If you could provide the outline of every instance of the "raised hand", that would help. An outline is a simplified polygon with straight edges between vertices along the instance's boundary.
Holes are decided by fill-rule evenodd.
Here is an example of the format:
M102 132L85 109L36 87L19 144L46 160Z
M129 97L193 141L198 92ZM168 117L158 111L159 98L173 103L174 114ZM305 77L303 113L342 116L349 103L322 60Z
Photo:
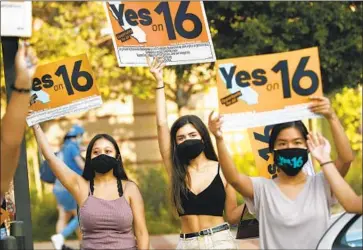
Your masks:
M37 61L38 61L36 56L35 55L31 50L24 42L20 42L18 50L15 58L15 62L16 78L15 87L20 88L26 89L30 89L31 88L31 84L32 78L35 72Z
M307 142L308 148L310 152L316 160L320 163L331 161L330 152L331 154L331 147L329 141L323 137L320 133L313 134L310 132L307 137L308 138Z
M148 65L149 65L150 71L153 75L157 81L159 84L159 82L163 82L163 69L165 65L163 61L160 57L156 57L151 60L149 56L146 57L147 61Z
M221 126L223 122L222 120L222 116L218 114L219 115L213 116L214 112L215 111L212 111L209 116L208 125L209 129L213 135L217 138L222 138L223 136L221 129Z

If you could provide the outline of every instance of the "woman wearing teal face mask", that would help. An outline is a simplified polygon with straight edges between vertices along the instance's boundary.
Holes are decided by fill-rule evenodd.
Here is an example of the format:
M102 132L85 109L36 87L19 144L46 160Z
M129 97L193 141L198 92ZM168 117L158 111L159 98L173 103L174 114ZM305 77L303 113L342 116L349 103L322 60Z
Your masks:
M223 136L220 130L222 121L220 116L212 119L212 114L209 121L209 128L216 138L219 157L223 172L228 182L239 192L243 195L250 212L255 214L259 222L260 249L315 249L319 240L328 227L330 215L330 207L335 201L333 197L329 183L323 172L320 172L314 176L310 176L301 171L308 160L308 132L304 124L300 121L277 124L272 129L269 141L269 149L274 158L274 163L278 169L278 177L274 179L269 179L262 177L251 177L238 173L223 141ZM312 111L323 115L329 122L336 147L338 156L334 163L341 175L345 175L353 159L353 153L348 140L340 123L332 109L327 98L313 98ZM331 162L320 162L321 167Z

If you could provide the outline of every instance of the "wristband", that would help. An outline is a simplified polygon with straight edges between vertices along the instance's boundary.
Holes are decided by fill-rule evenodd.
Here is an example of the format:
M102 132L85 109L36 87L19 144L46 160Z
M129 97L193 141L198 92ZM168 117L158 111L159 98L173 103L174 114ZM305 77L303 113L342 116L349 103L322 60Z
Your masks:
M329 161L327 162L322 163L321 162L320 167L324 167L322 166L332 163L334 163L334 161Z
M30 93L31 89L29 88L30 89L22 88L18 88L14 85L11 85L11 89L19 93Z
M156 87L155 89L157 89L155 90L162 89L166 86L164 85L160 87Z

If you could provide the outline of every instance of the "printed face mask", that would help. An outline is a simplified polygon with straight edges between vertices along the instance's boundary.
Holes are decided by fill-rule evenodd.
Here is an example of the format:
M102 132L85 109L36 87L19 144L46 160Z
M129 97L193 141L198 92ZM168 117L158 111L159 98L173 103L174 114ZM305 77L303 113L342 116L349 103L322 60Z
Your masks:
M188 161L194 159L202 153L204 149L204 143L199 139L188 139L190 140L186 140L180 144L177 145L177 152L179 157Z
M301 170L307 161L308 159L308 153L307 149L297 148L287 148L289 149L274 150L274 163L283 171L289 176L296 176Z
M100 155L96 157L91 160L91 166L94 171L101 174L104 174L108 172L112 169L118 167L119 163L116 158L103 154Z

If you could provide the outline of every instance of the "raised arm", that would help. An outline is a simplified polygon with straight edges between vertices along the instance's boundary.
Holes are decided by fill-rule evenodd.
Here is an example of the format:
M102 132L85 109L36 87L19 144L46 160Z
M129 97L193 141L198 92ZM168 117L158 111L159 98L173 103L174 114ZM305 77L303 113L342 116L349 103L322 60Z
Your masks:
M247 176L238 172L236 168L225 144L221 130L222 121L221 120L221 116L219 115L213 118L213 111L209 116L209 129L216 138L217 147L219 160L222 168L223 173L226 179L233 187L237 191L243 195L244 197L253 199L253 184L251 179Z
M147 56L147 61L150 68L150 72L152 73L155 78L157 82L156 93L156 109L157 127L157 131L159 148L164 164L170 177L172 164L171 153L170 130L168 126L167 113L165 93L165 86L163 80L163 70L164 64L159 58L155 58L151 63L151 59Z
M20 148L24 135L26 123L25 124L30 97L31 80L35 69L36 59L25 47L21 42L16 56L15 61L16 77L14 86L15 88L12 92L12 94L6 109L6 113L1 122L1 195L3 195L8 189L10 183L14 176L18 163L20 152ZM27 59L31 65L27 65Z
M334 142L337 152L337 158L335 162L336 167L342 176L344 177L347 173L351 164L354 159L354 154L348 139L346 135L343 127L336 114L332 108L329 99L325 97L313 97L310 99L314 102L310 107L311 111L315 113L323 115L329 123L331 130Z
M330 145L328 141L319 134L315 135L309 134L307 143L309 150L317 161L322 165L322 169L325 177L329 183L332 191L340 203L344 208L348 212L353 213L357 213L362 214L362 196L358 196L344 179L338 171L335 165L331 160L330 155Z
M85 180L67 166L66 166L64 162L57 157L51 149L51 147L42 129L39 124L33 126L34 133L36 137L37 142L40 148L43 155L48 162L50 167L57 178L63 185L73 196L79 204L81 200L82 202L82 197L80 197L81 192L80 185L88 187L86 180Z
M224 208L225 214L225 218L229 224L230 224L234 225L239 223L242 213L244 204L239 206L237 206L237 199L236 192L233 188L228 182L227 185L225 189L226 190L226 194L225 209Z

